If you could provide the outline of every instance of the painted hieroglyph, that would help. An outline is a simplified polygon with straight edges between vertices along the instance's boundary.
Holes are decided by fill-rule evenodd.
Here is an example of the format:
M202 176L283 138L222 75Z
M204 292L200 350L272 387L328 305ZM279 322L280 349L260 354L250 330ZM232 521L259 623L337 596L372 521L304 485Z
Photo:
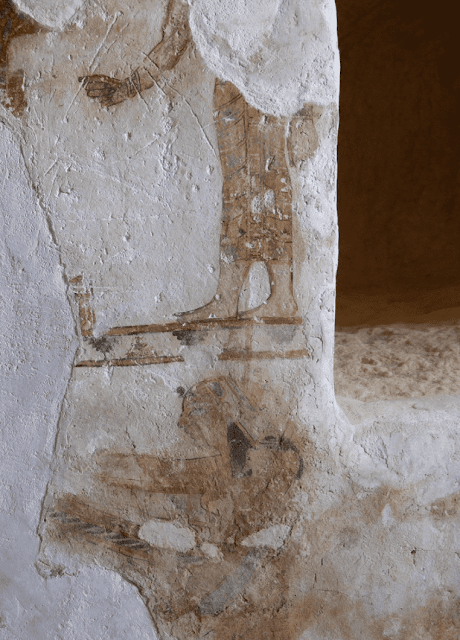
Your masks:
M219 281L213 301L196 310L176 314L187 321L198 321L216 318L252 317L256 314L266 317L295 317L297 308L292 285L292 190L287 158L286 137L290 120L266 114L248 104L241 92L232 83L215 79L213 110L223 182ZM161 75L172 71L189 47L193 47L189 23L189 7L181 0L173 0L169 4L161 41L146 58L148 65L135 70L131 76L123 81L100 75L81 78L89 97L99 101L102 106L110 107L135 96L163 81ZM238 303L242 287L252 263L265 262L270 281L270 295L262 307L238 313ZM311 153L316 150L312 144Z
M171 429L171 444L159 448L153 440L147 451L139 451L134 439L118 438L109 449L98 449L86 459L83 474L74 468L80 456L68 446L68 428L79 434L78 422L97 418L91 411L83 419L81 403L70 390L69 417L62 426L57 454L59 468L46 496L41 531L43 554L53 544L117 571L139 587L160 635L186 638L208 636L223 638L218 619L233 609L232 617L239 618L241 594L258 583L262 574L288 543L298 516L292 502L304 469L303 445L292 420L286 418L285 393L273 373L267 381L267 364L275 359L291 361L310 357L293 289L292 189L286 140L291 120L267 114L251 106L233 83L215 79L213 111L222 177L222 228L220 236L220 266L216 293L211 301L192 311L178 310L176 322L153 325L116 327L98 336L92 335L96 317L90 291L82 289L82 275L72 280L80 309L81 356L76 365L86 383L103 367L174 366L178 381L173 414L162 426ZM172 73L187 50L194 47L189 25L189 7L180 0L170 0L160 41L147 57L147 63L122 82L101 74L79 78L89 97L110 108L159 84L166 93L164 74ZM264 263L269 279L268 298L254 308L239 309L240 293L254 263ZM188 366L186 352L216 353L212 366ZM313 109L296 114L294 123L300 122L314 138ZM275 406L269 411L267 396L274 396ZM83 382L76 373L77 387Z

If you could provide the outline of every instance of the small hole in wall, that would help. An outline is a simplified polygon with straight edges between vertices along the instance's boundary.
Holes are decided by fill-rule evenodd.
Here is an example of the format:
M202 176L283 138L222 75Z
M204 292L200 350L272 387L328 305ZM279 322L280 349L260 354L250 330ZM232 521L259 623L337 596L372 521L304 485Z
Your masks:
M385 0L370 3L364 0L337 0L341 72L340 119L338 158L339 265L337 278L336 341L336 394L365 401L397 398L460 394L460 182L458 178L460 169L460 68L458 64L457 10L453 3L444 3L442 10L436 13L428 2Z

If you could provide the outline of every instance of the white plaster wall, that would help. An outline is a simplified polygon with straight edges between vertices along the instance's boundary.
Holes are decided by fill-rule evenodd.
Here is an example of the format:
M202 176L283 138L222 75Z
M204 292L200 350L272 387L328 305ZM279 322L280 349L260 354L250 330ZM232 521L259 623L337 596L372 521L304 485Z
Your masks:
M217 2L213 0L191 0L191 23L194 39L207 64L217 76L233 82L246 96L248 100L264 112L276 115L292 115L308 103L328 105L337 101L338 93L339 61L337 47L335 3L328 0L305 2L301 0L272 0L262 3L257 0L240 0L230 3Z
M83 567L74 575L65 574L48 581L34 567L38 551L37 528L41 506L49 475L59 413L69 378L76 345L74 325L66 297L62 266L48 226L45 212L40 206L21 153L20 139L13 126L0 125L0 151L1 269L2 275L0 329L0 429L0 507L2 515L0 522L0 638L7 640L70 640L114 638L155 639L149 616L135 589L116 575L100 569ZM8 120L8 115L2 112L2 119Z
M26 162L50 216L68 279L81 274L94 285L98 333L111 326L161 321L178 311L195 308L210 299L215 290L218 267L221 212L221 178L212 112L212 96L215 76L233 81L254 105L267 112L290 116L307 102L329 106L337 101L339 74L334 3L329 0L306 3L276 0L268 5L255 0L236 6L205 0L192 3L191 22L194 37L205 63L193 59L182 61L182 79L175 85L173 98L154 87L141 96L109 110L102 110L96 101L89 101L77 78L93 72L124 77L143 62L143 58L159 40L166 1L106 0L81 6L68 29L33 36L26 48L20 38L12 46L11 67L27 69L27 95L30 107L25 139ZM335 225L335 136L329 137L327 128L335 126L326 114L321 125L325 141L309 166L299 171L299 210L308 211L303 227L320 227L325 238ZM49 3L43 1L27 5L32 16L40 20ZM324 184L329 191L312 197L311 184ZM54 26L63 24L67 11L55 16Z
M109 0L101 7L90 6L86 13L84 26L37 37L29 49L16 45L12 64L27 69L30 78L28 96L31 106L26 137L27 163L49 211L68 279L81 274L93 283L99 332L113 325L161 321L175 312L198 305L197 295L212 295L218 264L218 241L220 230L220 175L212 124L212 97L214 77L204 69L199 87L185 75L191 63L184 62L184 80L177 86L174 103L156 88L109 111L87 97L78 80L79 76L94 73L129 75L159 39L166 2L141 3ZM202 231L190 242L192 230L198 228Z
M28 69L27 95L30 106L24 144L26 163L48 213L68 279L83 274L85 282L92 282L95 297L96 335L115 325L152 323L172 319L175 312L195 308L208 301L215 292L218 269L221 204L221 179L212 115L213 70L220 78L233 80L255 105L270 112L289 116L306 102L325 105L318 127L321 144L313 157L293 170L294 202L298 223L295 233L304 240L294 275L297 296L306 318L305 334L315 356L306 368L300 401L300 420L314 422L326 444L329 440L337 415L333 400L333 325L337 255L336 188L336 138L339 70L335 10L332 0L315 0L310 3L282 0L268 4L255 0L229 9L226 3L201 0L192 4L192 32L205 61L190 59L181 61L182 75L172 99L154 87L141 96L107 111L88 99L77 78L90 72L126 76L143 61L143 56L157 43L167 3L129 0L106 0L81 6L68 29L35 36L25 48L18 39L12 54L12 67ZM47 2L37 2L37 11L43 11Z
M38 546L36 528L49 474L57 423L76 348L75 329L66 296L65 279L82 273L94 282L99 331L114 324L153 322L204 302L214 290L220 220L220 183L211 122L212 70L236 83L258 106L273 113L291 114L306 100L328 105L337 99L338 70L333 3L316 3L310 20L318 32L315 47L297 48L296 29L309 20L299 15L305 4L279 2L240 4L230 23L226 5L198 0L192 7L194 35L210 69L202 69L201 87L188 84L186 73L176 102L154 91L109 113L88 100L79 87L78 76L90 72L127 74L155 43L165 6L116 0L79 7L70 3L59 17L51 5L29 3L20 6L45 23L61 28L78 8L75 24L68 30L34 36L34 48L15 47L12 64L29 70L27 95L31 109L24 130L2 111L1 147L2 273L2 396L1 579L0 637L7 639L155 638L150 619L136 590L112 573L80 566L46 581L45 566L34 567ZM363 493L382 485L411 491L421 517L410 522L397 522L386 504L372 529L361 531L362 545L339 555L339 545L327 551L328 561L338 570L348 590L370 616L396 615L402 600L412 607L423 606L432 593L455 591L459 576L456 557L459 543L455 520L436 528L428 518L429 504L458 490L459 429L460 417L456 401L446 406L407 403L367 407L342 401L349 423L335 405L333 373L335 270L337 260L335 134L335 110L327 108L321 123L324 143L312 159L294 175L299 232L308 242L308 255L299 258L295 284L313 354L312 363L296 375L297 415L326 453L331 447L341 473L323 472L326 490L319 500L316 515L341 499L342 478L350 478ZM422 564L409 571L405 556L415 546L424 554ZM303 63L284 76L285 59L268 55L274 49ZM331 640L320 628L312 628L309 639ZM204 232L195 236L193 251L189 247L190 230L200 225ZM387 637L398 632L397 617L386 628ZM144 51L138 38L153 39ZM247 21L247 9L252 7L254 20ZM173 177L178 188L169 188Z

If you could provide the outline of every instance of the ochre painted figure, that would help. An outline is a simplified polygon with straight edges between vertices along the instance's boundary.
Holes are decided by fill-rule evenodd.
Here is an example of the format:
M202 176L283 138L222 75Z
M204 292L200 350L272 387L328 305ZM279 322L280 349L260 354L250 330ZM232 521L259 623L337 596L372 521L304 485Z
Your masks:
M43 515L48 537L109 569L115 569L139 588L162 637L187 639L209 637L222 640L229 620L245 628L244 640L261 640L260 632L250 599L266 598L266 594L259 593L261 574L278 572L278 565L289 568L292 531L298 516L293 499L305 469L299 448L290 437L296 432L292 424L272 425L269 417L230 377L221 376L200 382L184 395L179 426L184 432L182 448L168 456L102 451L95 454L87 470L92 469L91 491L83 490L76 495L62 494ZM276 636L278 640L294 640L295 630L291 628ZM271 620L269 627L275 631L278 625ZM245 618L248 614L253 621L248 627Z
M268 300L260 307L240 313L242 317L290 317L296 315L297 307L293 293L292 244L292 192L287 161L286 140L290 120L267 115L249 104L233 83L216 80L214 95L214 113L223 178L223 204L220 270L218 288L213 300L199 309L177 314L186 321L196 321L214 318L237 317L240 292L252 264L264 261L268 272L271 290ZM82 79L89 97L99 100L102 106L109 107L135 96L161 82L164 75L172 71L187 49L193 45L189 22L189 7L181 0L170 0L161 41L146 58L146 63L124 81L96 74Z

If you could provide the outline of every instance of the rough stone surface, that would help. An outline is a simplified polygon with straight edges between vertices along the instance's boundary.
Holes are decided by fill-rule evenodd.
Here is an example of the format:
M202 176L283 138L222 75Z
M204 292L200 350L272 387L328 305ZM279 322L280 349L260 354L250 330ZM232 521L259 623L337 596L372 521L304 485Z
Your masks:
M335 391L338 396L347 397L366 402L404 398L416 398L425 396L460 395L460 322L455 321L448 323L409 325L399 324L371 327L362 327L336 332L335 351Z
M123 0L61 5L29 0L18 8L4 0L6 15L26 32L6 31L1 135L4 297L2 439L2 583L0 638L157 638L161 640L246 640L457 639L459 630L458 495L460 479L457 399L364 403L351 397L335 402L333 372L335 273L337 264L336 170L338 59L334 5L328 0L236 3L235 7L209 0L139 3ZM360 340L378 337L377 330L358 333Z

